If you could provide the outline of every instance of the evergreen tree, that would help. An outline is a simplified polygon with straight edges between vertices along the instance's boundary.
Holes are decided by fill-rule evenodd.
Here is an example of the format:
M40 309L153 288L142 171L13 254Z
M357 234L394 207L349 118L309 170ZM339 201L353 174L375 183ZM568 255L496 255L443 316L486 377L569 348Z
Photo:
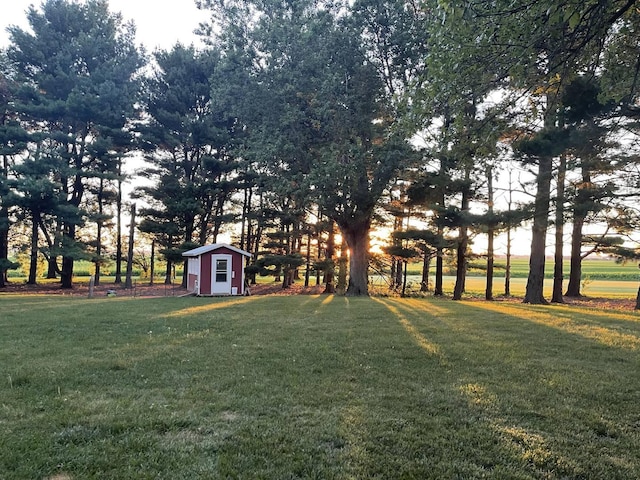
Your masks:
M99 161L95 147L97 142L109 142L109 131L123 129L133 115L138 89L136 76L143 62L134 44L134 33L132 25L123 25L121 15L110 13L106 0L92 0L81 4L64 0L47 0L41 6L41 11L31 7L27 14L30 30L10 27L11 42L7 55L15 65L18 79L22 85L17 98L16 109L31 131L39 133L48 153L56 158L56 170L52 172L52 179L61 185L64 207L57 210L62 236L62 288L71 288L74 260L80 257L83 246L78 242L77 231L83 220L84 213L81 209L87 186L95 172L94 164Z

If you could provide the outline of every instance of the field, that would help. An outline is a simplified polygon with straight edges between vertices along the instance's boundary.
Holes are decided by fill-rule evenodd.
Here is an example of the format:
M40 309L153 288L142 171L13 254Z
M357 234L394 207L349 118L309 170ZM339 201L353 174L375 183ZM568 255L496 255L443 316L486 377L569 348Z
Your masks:
M564 306L536 307L516 303L454 302L443 299L353 298L326 296L258 296L233 299L175 298L96 298L0 295L0 479L274 478L361 479L377 478L610 479L640 478L640 318L638 314Z
M582 278L587 281L596 280L637 281L640 277L640 271L636 262L630 262L621 264L612 259L604 258L589 258L582 261ZM528 274L529 262L528 257L513 257L511 264L511 278L526 278ZM472 262L472 266L469 270L469 276L484 276L486 272L482 269L486 266L486 261L482 259L477 259ZM504 277L506 265L506 258L498 257L495 262L495 268L494 277L499 278ZM549 279L553 278L553 270L554 266L553 259L548 258L545 264L545 276ZM421 275L421 264L411 263L408 272L412 275ZM563 271L566 279L570 270L569 260L565 259L563 263ZM455 275L455 267L448 265L447 270L448 275ZM433 275L435 268L435 262L432 262L431 272Z
M581 288L583 295L590 297L629 298L635 298L640 280L640 271L636 263L619 264L610 259L585 259L583 263ZM524 296L528 272L528 258L520 257L515 257L512 262L511 295ZM466 283L467 293L473 295L484 295L485 285L485 272L477 268L472 268L469 272ZM504 259L497 259L494 277L494 295L501 295L504 291ZM419 291L421 276L421 265L411 264L408 270L408 283L410 292ZM548 259L545 266L546 277L545 286L547 298L551 296L553 272L553 261ZM450 268L445 271L444 284L445 294L453 291L455 280L455 272ZM566 290L568 280L569 264L566 259L563 266L564 276L564 289ZM373 277L374 283L380 287L384 287L386 279L379 277ZM435 268L432 264L430 282L434 282ZM477 260L473 264L482 265L482 261Z

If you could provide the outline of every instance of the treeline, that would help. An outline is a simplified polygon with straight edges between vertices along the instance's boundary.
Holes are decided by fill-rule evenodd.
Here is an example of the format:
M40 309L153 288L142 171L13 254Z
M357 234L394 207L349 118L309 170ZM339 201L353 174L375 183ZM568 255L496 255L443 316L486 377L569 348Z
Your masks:
M369 267L391 272L391 288L400 288L409 258L423 258L423 289L429 288L429 267L435 261L435 295L443 294L444 257L451 256L456 267L455 300L463 295L474 234L488 236L486 299L493 298L494 238L528 221L532 231L530 266L525 302L542 303L547 233L555 232L556 267L552 301L580 294L581 260L590 253L608 251L623 259L639 256L630 240L639 222L634 202L640 190L637 157L640 16L635 1L564 0L560 2L327 0L199 1L200 8L211 11L210 23L199 26L206 48L181 45L149 54L135 44L134 27L109 9L107 0L48 0L27 12L30 29L10 27L10 44L0 54L0 287L4 287L16 250L30 254L29 284L37 282L37 261L46 259L48 278L60 278L63 289L72 287L74 260L91 259L99 282L101 264L114 259L117 283L122 280L124 212L139 198L138 229L166 260L167 280L184 250L215 241L223 232L233 232L235 245L255 254L248 275L271 274L290 286L302 265L330 290L341 289L352 295L368 295ZM371 258L369 232L378 226L391 232L384 258ZM568 237L572 240L568 289L563 292L562 252ZM125 175L136 156L146 160L132 175ZM510 173L517 169L531 174L526 183ZM137 185L130 199L123 193L127 184ZM496 204L497 194L509 201Z

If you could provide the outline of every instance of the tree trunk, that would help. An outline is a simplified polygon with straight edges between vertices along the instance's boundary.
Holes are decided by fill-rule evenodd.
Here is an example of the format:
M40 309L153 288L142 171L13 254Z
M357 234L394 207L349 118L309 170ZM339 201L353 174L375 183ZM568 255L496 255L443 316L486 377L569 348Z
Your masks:
M115 277L114 284L122 284L122 278L121 268L122 260L122 178L121 176L122 160L119 156L118 163L118 178L117 185L118 183L116 203L116 234Z
M581 271L582 263L582 257L581 253L582 245L582 233L585 217L582 213L577 213L578 206L576 206L574 212L572 232L570 265L569 280L566 293L564 294L568 297L581 297L581 280L582 275Z
M74 257L64 256L62 258L61 287L63 289L73 289L73 283L72 281L73 277Z
M104 209L103 204L104 183L104 179L101 178L97 197L98 205L98 216L96 236L96 254L95 267L94 286L100 286L102 255L102 232L104 220L102 219Z
M56 279L59 269L57 263L57 258L53 256L49 256L47 259L47 273L46 278L49 279Z
M488 233L487 263L486 281L485 299L489 301L494 300L493 293L493 287L494 265L494 233L493 226L490 226Z
M561 154L558 172L555 220L555 239L554 262L554 278L551 301L554 303L564 303L562 294L563 288L563 264L564 238L564 207L565 193L566 157Z
M131 205L130 220L130 230L129 235L128 250L126 271L125 284L125 288L131 289L133 285L132 280L133 261L134 247L135 222L136 212L136 205L135 203Z
M444 255L444 251L442 247L438 247L436 257L435 285L434 286L434 296L443 296L443 283Z
M506 233L507 237L506 252L505 283L504 286L504 294L507 298L511 295L510 291L511 277L511 236L512 234L511 225L508 224ZM513 192L512 185L512 176L511 169L509 169L509 179L508 202L508 211L511 212L512 210L512 196Z
M487 234L487 267L486 278L485 299L490 301L493 300L493 286L494 264L494 231L495 223L493 218L494 208L493 175L493 169L491 165L487 165L488 198L488 214L489 218Z
M37 271L38 249L38 233L39 229L38 225L39 219L39 213L34 212L32 216L32 226L31 237L30 254L29 273L27 283L29 285L37 285Z
M405 263L402 258L400 258L395 261L396 266L395 287L396 288L400 288L403 284L404 273L404 269Z
M550 200L550 188L552 173L552 158L547 156L539 157L539 164L537 180L537 187L535 200L530 259L529 264L529 271L524 299L524 303L537 304L546 304L548 303L544 297L544 278L546 243L546 237L548 225L548 220Z
M407 275L407 264L408 264L407 260L403 260L405 261L402 261L401 268L403 269L402 284L402 291L401 296L404 298L406 295Z
M457 250L456 282L454 287L453 300L460 300L465 290L465 286L467 269L467 254L469 239L467 220L465 217L470 207L470 189L465 185L462 194L461 211L462 215L461 220L462 223L459 228L459 236ZM465 180L468 184L470 180L470 171L468 168L465 173Z
M578 190L573 210L573 224L572 228L569 281L567 287L566 296L571 297L581 297L582 263L582 233L585 220L589 210L587 206L591 200L591 194L588 193L591 182L591 173L587 165L582 165L582 182L583 186Z
M328 237L326 247L326 252L325 259L330 263L324 274L324 278L325 288L323 293L327 294L331 294L335 293L333 259L335 255L335 223L331 220L328 232Z
M150 276L149 285L153 285L154 283L155 267L155 239L156 238L152 239L151 249L150 260Z
M640 286L637 293L636 301L634 309L636 310L640 310Z
M9 223L8 209L4 207L0 207L0 288L5 288L7 281L8 261L8 245Z
M336 288L336 292L343 294L346 293L347 287L347 275L348 267L347 269L348 257L347 253L348 247L346 237L343 233L342 238L341 249L341 253L338 262L338 278Z
M307 235L307 242L306 263L304 285L304 286L308 288L310 281L311 258L311 244L312 236L310 232Z
M167 260L166 267L164 285L168 285L172 284L172 269L173 263L169 260Z
M8 207L0 198L0 288L4 288L7 282L8 256L9 220L9 214ZM2 161L0 174L5 181L8 177L9 163L9 158L6 154L2 156Z
M429 289L429 273L431 258L431 252L425 250L423 258L421 285L420 292L427 292Z
M61 289L73 289L73 277L74 261L74 257L67 255L63 255L62 261L61 282ZM75 240L75 236L76 226L73 224L69 224L64 227L64 234L69 242L73 242Z
M369 239L370 219L346 225L341 225L341 229L345 237L350 251L349 266L349 276L348 287L346 293L349 296L368 296L368 274L369 252Z
M40 228L46 240L49 247L50 253L49 257L47 259L47 265L48 263L46 279L56 279L58 274L62 272L58 265L58 261L57 257L53 253L54 249L58 246L55 244L61 236L60 222L56 222L56 232L53 239L52 239L47 230L41 218L40 224Z
M460 236L462 237L458 240L457 253L456 280L452 300L461 300L465 287L465 283L467 267L467 258L466 254L468 246L468 232L466 226L461 228Z

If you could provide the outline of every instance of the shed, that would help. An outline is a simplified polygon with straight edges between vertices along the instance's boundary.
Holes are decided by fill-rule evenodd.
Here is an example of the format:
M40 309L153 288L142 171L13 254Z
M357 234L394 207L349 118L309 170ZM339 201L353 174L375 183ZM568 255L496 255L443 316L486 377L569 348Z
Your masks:
M251 253L223 243L210 244L184 252L182 256L188 259L187 274L187 289L199 296L228 295L245 295L245 281L244 270L246 258L251 257Z

